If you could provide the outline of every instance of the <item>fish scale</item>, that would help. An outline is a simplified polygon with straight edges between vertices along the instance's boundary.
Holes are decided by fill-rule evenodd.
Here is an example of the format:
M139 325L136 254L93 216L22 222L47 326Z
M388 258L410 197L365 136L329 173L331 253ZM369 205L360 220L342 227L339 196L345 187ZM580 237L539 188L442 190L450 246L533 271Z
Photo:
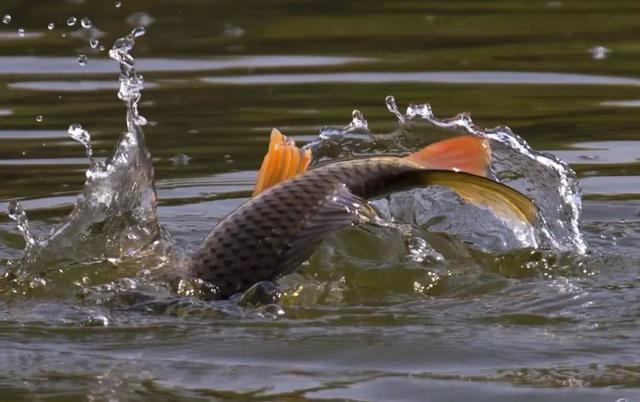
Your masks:
M214 285L216 292L215 297L224 298L241 291L260 281L277 279L280 275L293 269L291 264L298 264L309 257L318 238L309 238L309 243L301 246L306 250L294 260L287 259L291 244L304 230L306 224L322 209L334 206L335 212L328 208L342 227L358 217L341 206L341 202L365 202L359 198L368 196L379 187L383 187L387 180L410 171L422 170L417 165L399 158L377 158L338 162L308 171L301 175L272 187L241 206L221 221L209 234L191 259L189 269L194 276ZM335 201L336 193L341 187L345 187L352 196Z
M483 177L490 163L489 150L484 140L475 137L463 136L438 142L406 157L391 157L387 156L335 162L307 171L301 156L310 157L276 131L259 175L254 197L224 218L207 236L188 263L188 273L210 285L206 298L225 298L242 291L261 281L272 281L283 275L291 272L311 255L315 247L329 234L347 225L375 220L376 215L366 199L394 191L420 186L439 185L448 186L469 202L491 209L495 214L508 219L516 219L533 224L537 218L537 208L526 196L502 184Z

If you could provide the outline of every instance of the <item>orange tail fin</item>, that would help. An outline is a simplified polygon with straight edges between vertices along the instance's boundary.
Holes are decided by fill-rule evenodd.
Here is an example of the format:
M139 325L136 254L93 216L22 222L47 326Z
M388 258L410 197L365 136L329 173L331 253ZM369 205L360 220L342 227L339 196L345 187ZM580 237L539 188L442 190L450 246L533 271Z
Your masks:
M263 160L258 176L253 194L254 196L267 189L281 182L293 177L306 171L311 160L311 151L301 149L296 146L294 141L289 139L275 128L272 129L268 151Z
M486 176L489 165L491 161L490 154L490 149L486 140L472 136L460 136L434 143L406 157L407 159L420 165L426 168L450 170L457 170L481 176Z

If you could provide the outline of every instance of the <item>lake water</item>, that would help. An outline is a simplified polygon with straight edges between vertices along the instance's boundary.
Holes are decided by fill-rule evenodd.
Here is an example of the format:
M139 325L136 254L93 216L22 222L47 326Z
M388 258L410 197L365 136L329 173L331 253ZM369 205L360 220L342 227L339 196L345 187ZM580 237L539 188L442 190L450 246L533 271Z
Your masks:
M254 400L615 401L640 401L640 144L638 128L640 101L640 4L633 1L296 1L130 1L39 0L3 2L0 15L11 15L11 22L0 24L0 368L0 401ZM19 200L28 214L31 230L41 238L66 218L83 186L88 162L81 145L68 137L67 126L78 123L90 131L96 161L107 159L125 128L124 106L117 97L119 68L107 54L115 40L141 24L148 30L132 50L146 85L139 106L149 123L144 129L155 172L159 219L178 255L195 247L215 223L249 197L272 126L302 143L314 140L323 127L344 127L351 121L353 108L362 111L373 134L403 133L422 146L443 135L426 127L403 128L385 106L385 97L393 94L402 111L411 103L429 102L439 118L470 112L478 127L508 126L535 149L553 153L569 163L580 181L583 197L581 229L588 251L482 247L483 229L436 223L428 240L445 260L410 260L402 237L391 231L349 229L330 237L300 271L279 281L286 293L275 315L274 306L246 307L233 302L204 302L187 294L167 295L157 281L145 282L140 273L159 266L153 255L92 263L48 261L37 276L15 270L25 244L16 224L5 212L11 200ZM92 20L90 29L80 26L83 16Z

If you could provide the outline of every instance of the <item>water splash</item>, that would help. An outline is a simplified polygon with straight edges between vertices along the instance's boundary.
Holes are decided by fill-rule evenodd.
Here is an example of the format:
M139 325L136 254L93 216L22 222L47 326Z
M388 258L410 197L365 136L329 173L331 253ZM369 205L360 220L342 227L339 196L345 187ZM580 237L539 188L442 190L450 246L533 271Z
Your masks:
M586 253L587 247L579 227L581 216L581 191L575 173L567 163L553 155L538 152L532 149L526 141L505 126L500 126L490 129L483 129L474 124L469 113L462 113L450 119L439 119L434 117L429 104L416 104L408 107L405 115L408 121L425 122L457 133L462 132L488 139L492 150L492 172L497 179L519 190L533 199L540 211L539 216L541 220L536 236L536 246L549 247Z
M505 222L468 205L461 205L457 196L450 191L433 188L419 189L391 195L385 199L373 201L384 219L415 223L427 230L455 233L463 240L487 249L498 250L523 247L539 247L586 253L587 247L579 228L581 209L580 189L575 174L565 162L553 156L534 151L523 139L504 126L488 129L475 126L469 113L462 113L452 118L442 119L435 117L429 104L411 104L403 114L399 109L393 96L388 96L385 100L386 108L398 119L398 127L393 133L378 135L370 133L367 128L363 131L366 135L354 135L356 124L352 123L342 129L332 128L322 128L319 139L308 144L314 154L314 162L323 163L329 160L358 157L381 154L404 154L425 145L424 135L417 138L415 132L435 128L458 134L464 133L488 139L492 150L492 177L521 191L534 200L540 209L540 222L534 227L514 221ZM452 204L457 204L455 216L451 213ZM415 244L416 240L408 239L408 243Z
M32 246L26 249L24 260L34 270L39 262L55 259L68 259L76 261L96 261L117 260L134 255L164 235L157 222L156 207L156 192L153 184L154 174L151 157L144 144L144 135L142 127L147 121L140 113L137 106L143 89L143 78L135 71L135 61L129 52L133 50L136 38L144 34L144 28L136 28L129 34L117 40L110 52L111 57L119 63L121 72L118 96L126 105L126 130L118 140L113 155L103 162L97 162L93 157L90 133L79 124L72 124L68 130L70 137L84 145L90 168L86 172L86 181L70 215L45 238L37 242L31 235L27 236L26 223L22 224L21 230L28 244ZM16 209L14 215L19 223L27 221L20 209Z
M31 233L27 216L21 204L17 201L11 201L8 206L8 217L17 222L18 228L22 234L25 240L26 244L26 249L29 250L35 246L39 243L35 236Z

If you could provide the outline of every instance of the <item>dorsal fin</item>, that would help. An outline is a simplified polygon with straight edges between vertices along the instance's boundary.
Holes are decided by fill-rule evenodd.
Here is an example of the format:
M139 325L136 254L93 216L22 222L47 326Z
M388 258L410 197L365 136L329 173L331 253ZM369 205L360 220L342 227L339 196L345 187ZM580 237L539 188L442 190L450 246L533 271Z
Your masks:
M406 159L418 164L426 169L455 170L482 176L486 176L489 165L491 160L490 155L490 149L487 141L481 138L467 135L456 137L431 144L420 150L407 156Z
M301 149L296 146L294 141L289 139L285 136L277 129L272 128L268 151L264 158L257 178L253 196L281 182L293 177L306 171L311 160L311 151Z

